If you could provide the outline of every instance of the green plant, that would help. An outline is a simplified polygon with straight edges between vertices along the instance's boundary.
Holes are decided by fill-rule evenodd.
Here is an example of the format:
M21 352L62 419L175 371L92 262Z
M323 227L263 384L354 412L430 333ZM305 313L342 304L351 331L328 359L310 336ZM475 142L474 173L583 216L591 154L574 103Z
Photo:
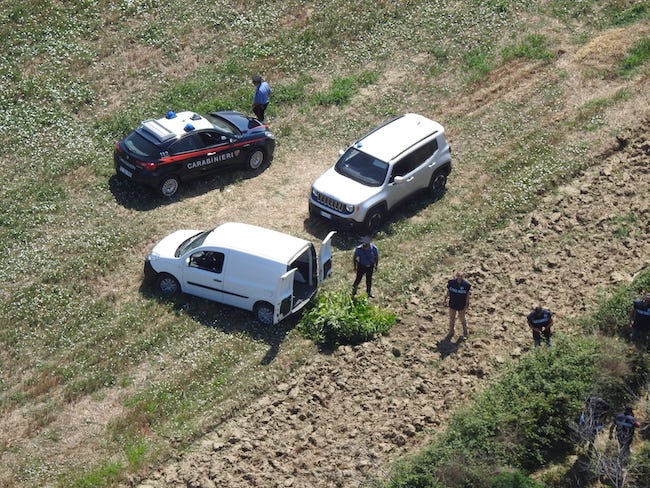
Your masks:
M526 37L517 45L508 47L503 50L502 56L506 62L512 59L519 58L527 58L533 60L549 60L553 57L553 53L550 52L547 47L548 43L544 35L537 34L531 34Z
M316 305L304 314L299 325L299 330L308 338L319 344L330 347L348 344L359 344L372 339L378 335L386 335L396 320L396 316L391 312L371 304L365 296L357 297L352 297L344 291L325 291L319 295Z
M647 62L650 57L650 38L646 37L636 42L626 58L621 63L619 70L622 75L630 75L640 66Z
M465 66L469 74L469 81L476 81L485 77L490 70L492 58L490 53L483 49L476 48L468 52L464 57Z

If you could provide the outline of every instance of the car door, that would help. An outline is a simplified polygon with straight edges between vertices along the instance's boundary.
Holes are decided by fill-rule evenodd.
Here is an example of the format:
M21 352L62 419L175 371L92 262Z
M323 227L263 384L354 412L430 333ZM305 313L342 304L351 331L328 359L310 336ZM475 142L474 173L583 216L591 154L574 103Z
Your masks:
M292 268L281 276L279 281L273 298L274 310L274 317L273 324L277 323L285 317L291 314L293 310L293 294L294 276L297 270L296 268Z
M412 173L416 166L411 154L407 154L393 165L391 170L391 174L388 181L386 199L389 209L413 193L417 187L415 177Z
M225 166L229 166L238 163L241 155L241 150L233 148L231 138L216 131L210 130L203 131L198 134L201 139L202 146L205 150L201 159L207 164L202 164L201 168L203 172L210 172L215 171Z
M331 240L336 233L336 231L331 231L322 242L319 250L318 261L318 283L320 284L332 274L332 244Z
M199 248L190 252L184 259L183 274L183 289L189 294L219 302L223 302L224 272L225 268L226 254L220 250Z

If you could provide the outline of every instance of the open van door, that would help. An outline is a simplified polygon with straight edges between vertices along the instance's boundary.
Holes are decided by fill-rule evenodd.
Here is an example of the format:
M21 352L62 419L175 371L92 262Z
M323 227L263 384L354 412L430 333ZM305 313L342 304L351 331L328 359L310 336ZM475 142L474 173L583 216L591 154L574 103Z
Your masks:
M327 278L331 275L332 269L332 245L331 240L334 235L337 231L331 231L322 242L319 251L319 259L318 282L320 284Z
M297 270L294 268L282 275L279 281L274 298L274 324L291 314L293 310L293 292L294 276Z

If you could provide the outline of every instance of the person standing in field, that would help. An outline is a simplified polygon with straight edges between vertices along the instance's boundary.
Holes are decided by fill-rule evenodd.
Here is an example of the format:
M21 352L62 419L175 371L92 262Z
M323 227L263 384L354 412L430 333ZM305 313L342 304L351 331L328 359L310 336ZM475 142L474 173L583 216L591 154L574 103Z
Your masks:
M254 114L259 121L264 121L265 111L269 103L269 98L272 91L270 85L263 79L261 75L257 74L252 77L252 81L255 86L255 92L252 107Z
M356 276L353 285L352 295L355 296L357 292L358 286L364 276L366 281L366 290L369 298L374 298L372 291L372 279L374 271L378 268L379 254L378 248L371 242L370 237L363 237L360 245L355 248L353 256L353 265Z
M469 306L470 300L470 293L471 285L464 277L463 272L457 271L454 277L448 281L446 293L443 302L443 306L449 307L449 325L448 336L451 337L455 334L455 326L456 317L457 315L463 327L463 337L467 337L469 333L466 317L466 312Z
M630 456L630 449L635 430L641 425L633 415L633 409L629 406L625 408L623 413L619 413L615 416L614 421L610 429L609 437L612 438L614 431L619 445L619 456L618 458L621 465L626 464Z
M630 323L632 331L631 337L633 341L643 345L648 345L650 341L650 293L646 293L642 299L633 300L633 303L630 315Z

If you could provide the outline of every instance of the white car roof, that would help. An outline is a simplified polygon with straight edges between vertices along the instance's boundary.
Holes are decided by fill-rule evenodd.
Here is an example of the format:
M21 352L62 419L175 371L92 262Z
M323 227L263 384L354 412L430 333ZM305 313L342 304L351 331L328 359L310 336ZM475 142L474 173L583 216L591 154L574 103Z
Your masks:
M171 138L176 138L191 130L197 130L213 128L213 124L204 117L191 111L177 112L179 113L169 112L165 117L145 121L141 124L146 130L153 134L161 141Z
M206 238L203 245L227 248L252 254L283 263L287 263L306 247L311 246L311 242L294 236L269 229L243 223L229 222L216 227Z
M383 125L355 143L355 147L375 158L388 162L395 158L405 150L434 133L445 133L442 125L421 115L410 113L401 116Z

